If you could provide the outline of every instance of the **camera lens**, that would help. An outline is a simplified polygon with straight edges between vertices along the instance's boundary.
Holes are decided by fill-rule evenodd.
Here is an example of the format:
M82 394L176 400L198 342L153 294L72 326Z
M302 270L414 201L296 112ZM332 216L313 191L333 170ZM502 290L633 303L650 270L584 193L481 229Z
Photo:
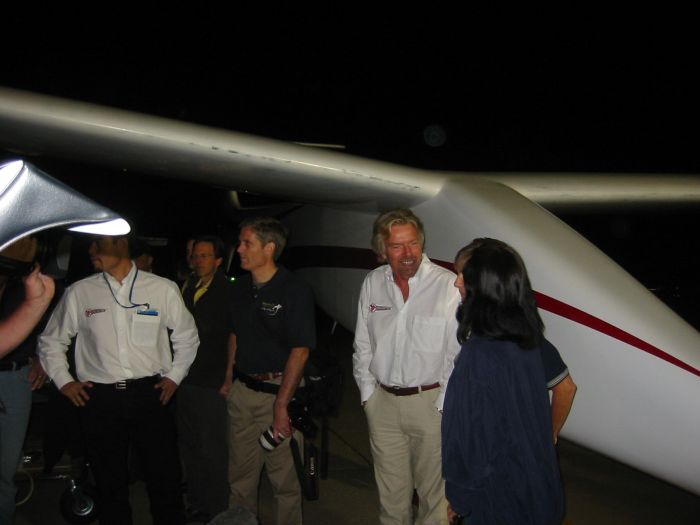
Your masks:
M262 433L259 439L259 443L262 448L268 451L274 450L286 437L279 433L279 440L274 440L274 431L271 425L266 431Z

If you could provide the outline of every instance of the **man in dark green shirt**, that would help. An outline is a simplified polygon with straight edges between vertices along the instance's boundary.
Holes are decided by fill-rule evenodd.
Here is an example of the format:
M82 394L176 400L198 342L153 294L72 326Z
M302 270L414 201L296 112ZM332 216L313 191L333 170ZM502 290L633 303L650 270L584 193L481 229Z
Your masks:
M305 363L311 350L315 345L314 305L312 292L306 284L275 262L286 244L287 230L279 221L268 217L245 221L241 226L238 251L241 258L241 267L251 273L236 281L232 314L228 374L223 390L229 392L228 401L231 440L229 477L231 486L231 503L245 507L257 514L257 489L263 464L271 481L277 505L277 524L300 524L302 520L301 509L301 493L289 444L293 432L287 407L301 381ZM264 450L258 442L260 435L269 429L275 445L271 451ZM301 441L300 432L295 439Z

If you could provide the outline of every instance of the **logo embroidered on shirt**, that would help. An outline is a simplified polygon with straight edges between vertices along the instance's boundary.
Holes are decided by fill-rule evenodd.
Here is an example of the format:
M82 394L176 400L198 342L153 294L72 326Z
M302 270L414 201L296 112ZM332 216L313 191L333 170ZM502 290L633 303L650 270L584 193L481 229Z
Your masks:
M280 304L275 304L266 302L262 302L260 309L261 311L265 312L268 316L273 317L277 315L277 313L284 307Z
M377 311L380 311L391 310L391 306L382 306L371 303L369 307L370 312L373 313Z
M85 316L88 318L95 314L100 313L102 313L106 311L105 309L86 309L85 312Z

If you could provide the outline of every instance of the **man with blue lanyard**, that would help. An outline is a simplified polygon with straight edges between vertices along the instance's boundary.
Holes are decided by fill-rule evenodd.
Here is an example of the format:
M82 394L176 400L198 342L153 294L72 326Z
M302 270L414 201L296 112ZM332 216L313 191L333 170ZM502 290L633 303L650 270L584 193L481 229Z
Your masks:
M130 443L142 463L154 524L182 524L185 520L180 486L181 474L172 415L166 406L194 360L199 340L194 320L186 308L175 283L147 272L140 272L129 257L129 245L127 237L104 237L93 241L88 252L97 273L70 286L55 309L39 341L38 353L45 369L62 393L76 405L83 408L83 426L92 468L98 487L101 524L132 524L129 501L127 459ZM76 379L69 374L66 353L70 339L75 336ZM171 330L172 354L167 330Z

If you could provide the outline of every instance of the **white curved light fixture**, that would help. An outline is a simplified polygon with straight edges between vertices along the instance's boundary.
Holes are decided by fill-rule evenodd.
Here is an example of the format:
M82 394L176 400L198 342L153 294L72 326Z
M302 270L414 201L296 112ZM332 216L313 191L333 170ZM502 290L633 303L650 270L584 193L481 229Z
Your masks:
M114 236L124 235L130 232L130 226L126 220L120 218L106 222L82 225L69 228L69 230L77 232L99 235Z
M124 235L130 231L130 225L116 213L98 204L32 165L21 160L0 164L0 250L24 236L50 228L66 227L74 231L103 235Z

